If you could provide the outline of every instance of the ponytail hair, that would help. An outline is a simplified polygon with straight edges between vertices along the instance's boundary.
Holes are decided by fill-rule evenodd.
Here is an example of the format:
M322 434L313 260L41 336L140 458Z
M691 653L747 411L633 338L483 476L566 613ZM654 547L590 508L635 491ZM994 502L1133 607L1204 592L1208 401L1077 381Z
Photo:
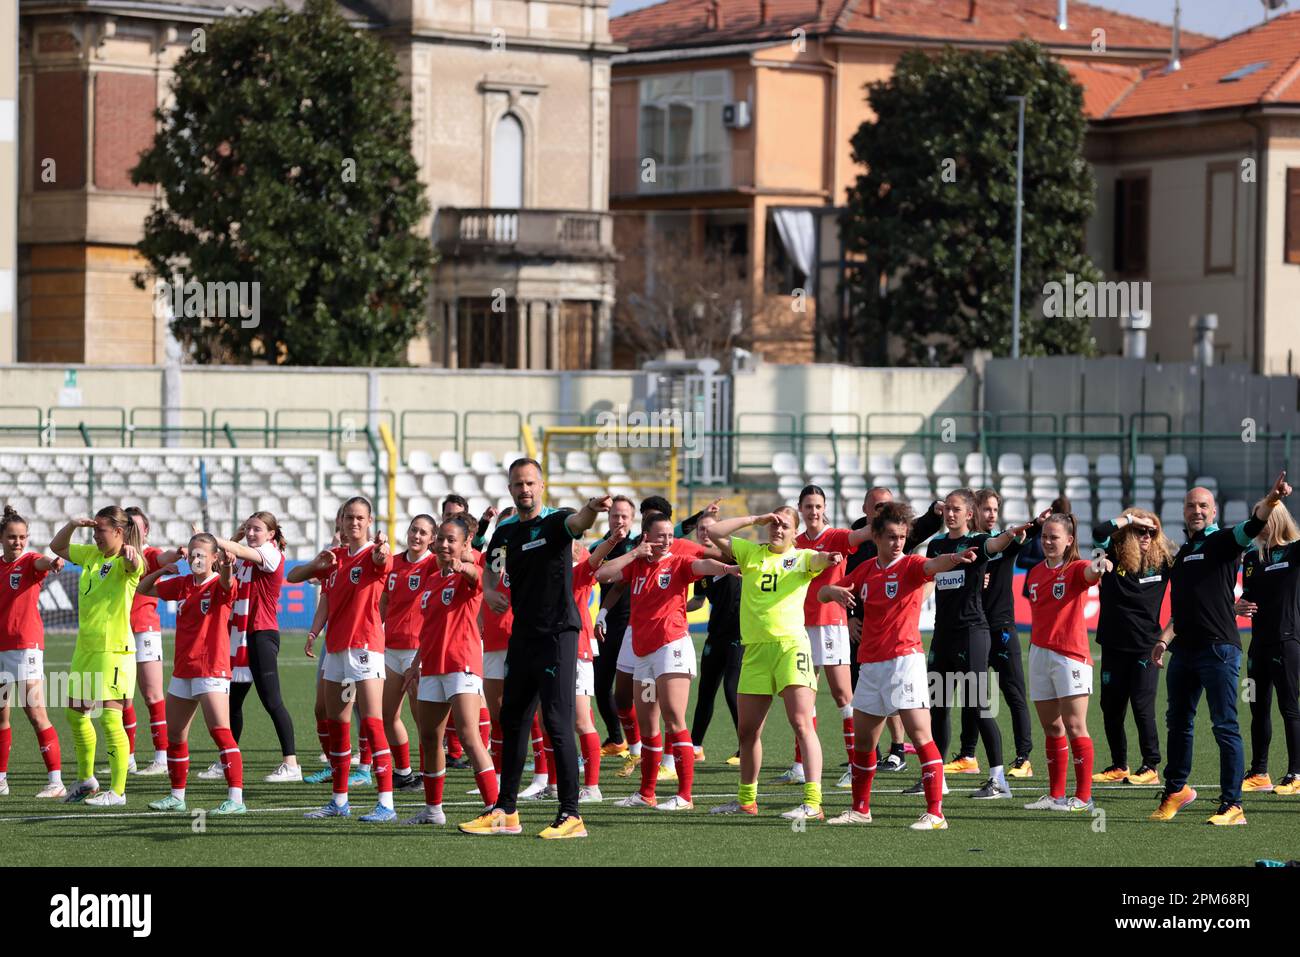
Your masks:
M116 505L103 507L95 514L95 518L107 520L115 528L122 532L125 546L130 546L138 551L142 551L141 537L139 528L126 510Z
M273 542L282 553L287 550L287 542L275 516L267 511L258 511L249 516L259 520L266 526Z
M1072 514L1067 512L1054 512L1044 522L1044 529L1049 524L1059 524L1069 536L1071 540L1064 553L1064 561L1067 563L1081 559L1078 547L1076 520Z
M10 505L6 504L3 510L3 514L0 518L0 534L7 530L8 526L13 523L20 523L24 525L28 525L27 520L19 514L17 510Z
M137 516L143 520L146 535L151 531L151 524L149 518L142 508L135 506L129 506L123 510L127 516L133 518Z

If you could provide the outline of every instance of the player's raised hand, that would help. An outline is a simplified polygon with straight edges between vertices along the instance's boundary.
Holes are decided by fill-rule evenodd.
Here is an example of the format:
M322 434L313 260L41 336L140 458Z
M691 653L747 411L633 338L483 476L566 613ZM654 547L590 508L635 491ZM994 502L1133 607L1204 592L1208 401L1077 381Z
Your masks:
M1100 575L1106 574L1114 570L1114 565L1108 558L1105 551L1099 548L1093 551L1091 558L1091 567L1094 572Z
M1276 502L1288 497L1292 493L1292 488L1287 481L1287 472L1283 470L1269 493L1268 497L1272 502Z
M603 496L590 498L586 503L586 507L598 513L604 512L608 512L612 503L612 497L607 494Z
M65 567L66 563L64 559L56 556L51 562L49 567L48 572L53 573L58 573Z
M493 506L489 506L483 513L479 521L480 529L480 533L483 533L491 522L498 514L498 510Z
M314 558L314 563L320 571L325 571L334 567L337 563L337 555L330 549L325 549Z
M652 554L652 547L648 540L643 539L635 550L636 557L642 559L649 559Z
M774 513L766 513L766 514L755 516L754 519L753 525L758 526L763 526L771 524L778 520L778 516Z
M1045 523L1047 519L1052 513L1051 507L1049 506L1040 513L1028 527L1032 527L1033 524L1041 525Z
M70 523L75 526L80 527L92 528L96 526L96 521L92 518L84 517L80 517L73 519Z
M159 577L172 576L179 574L178 564L174 562L168 564L161 569L162 573L163 574Z
M377 547L374 558L376 564L381 564L386 561L391 556L391 551L386 533L380 530L375 533L374 542Z
M970 564L975 562L979 556L977 551L973 548L969 548L961 552L954 553L954 558L958 564Z
M721 498L717 498L712 501L702 510L701 517L712 517L716 519L719 514Z

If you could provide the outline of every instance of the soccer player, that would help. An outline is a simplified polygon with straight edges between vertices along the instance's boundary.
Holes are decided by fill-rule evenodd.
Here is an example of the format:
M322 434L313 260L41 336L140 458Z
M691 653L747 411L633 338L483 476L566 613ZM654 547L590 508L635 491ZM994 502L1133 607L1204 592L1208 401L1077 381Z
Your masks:
M1054 513L1044 519L1040 537L1044 560L1028 571L1027 588L1031 605L1032 623L1029 663L1029 691L1044 730L1050 791L1024 808L1028 810L1090 811L1094 808L1091 796L1094 752L1086 721L1093 674L1088 635L1082 610L1089 589L1114 567L1104 555L1093 562L1078 558L1075 523L1071 513ZM1075 794L1066 799L1067 760L1072 755L1075 778Z
M278 670L280 640L277 609L285 578L284 554L287 544L275 515L266 511L257 511L245 520L232 541L217 538L218 550L234 554L237 597L230 618L230 641L235 653L231 674L247 680L232 680L230 702L230 726L236 742L241 739L243 724L242 706L250 689L255 687L260 701L271 719L283 757L277 768L263 779L266 783L302 782L302 770L297 761L295 736L291 716L283 701ZM210 769L198 776L204 778L210 775Z
M51 540L50 552L81 567L78 604L78 636L69 669L69 706L66 714L77 754L78 782L63 800L67 803L83 803L95 807L124 806L129 749L122 712L134 693L136 667L134 637L130 627L130 609L144 566L137 524L118 506L107 506L92 518L71 519ZM100 707L111 776L110 790L100 791L93 764L98 735L88 713ZM93 528L94 545L72 544L71 539L77 528Z
M1100 609L1096 638L1102 649L1100 702L1111 762L1105 769L1094 774L1093 782L1104 783L1123 780L1136 785L1159 784L1160 745L1156 725L1156 700L1160 673L1151 663L1151 650L1161 634L1160 617L1174 555L1156 514L1132 507L1112 521L1093 526L1094 543L1105 552L1114 569L1103 576L1099 587ZM1142 762L1131 774L1127 759L1126 714L1131 704Z
M981 594L988 561L1027 533L1029 524L1009 529L997 537L971 530L975 509L975 492L965 488L950 493L945 499L943 510L947 534L931 540L926 550L929 558L974 548L979 555L974 563L935 576L935 620L928 665L942 677L942 686L932 689L933 734L941 753L946 752L950 734L949 715L958 685L963 688L963 709L971 711L990 762L989 780L971 796L978 799L1011 798L1002 759L1000 731L994 718L985 710L986 684L991 637ZM923 781L903 793L923 794Z
M905 742L905 734L901 719L895 715L887 718L886 724L890 737L890 749L888 755L878 756L877 769L882 772L898 772L906 769L906 753L912 746ZM909 554L943 528L942 502L936 500L929 508L914 520L904 550ZM877 486L869 489L865 494L862 508L863 516L851 525L855 531L869 525L880 509L894 499L891 489ZM845 574L853 571L860 564L877 556L875 543L869 538L845 560ZM862 625L862 609L856 604L849 612L849 626L851 651L856 651ZM856 685L859 668L856 654L851 654L851 681Z
M449 716L455 710L462 727L471 728L476 725L482 698L482 642L476 625L482 597L481 570L469 548L471 534L464 518L454 515L439 526L435 548L437 567L428 572L420 601L424 609L417 661L410 665L403 678L407 688L417 687L417 719L424 757L423 780L426 806L402 824L446 824L442 803L447 763L441 744ZM467 734L464 739L484 806L490 807L497 800L497 778L488 752L478 734Z
M598 514L609 509L610 498L590 499L579 512L544 507L545 487L538 462L527 458L516 460L509 469L510 490L517 513L497 526L487 549L488 562L484 597L500 614L508 603L515 613L508 650L501 715L503 734L502 779L496 805L478 817L459 826L463 832L477 835L522 834L516 805L519 781L527 745L527 730L539 698L544 728L553 740L560 807L555 821L539 835L548 839L585 838L587 831L578 813L577 755L571 731L576 722L575 704L577 645L581 622L572 594L572 542L593 525ZM508 600L496 589L503 573L510 575L511 593Z
M137 721L133 700L128 700L123 716L130 749L128 772L142 776L163 775L168 771L167 726L165 704L161 625L157 610L157 599L143 596L137 591L131 610L131 626L136 645L137 685L147 706L154 757L148 764L138 768L135 753ZM164 551L148 545L150 523L145 511L132 505L124 510L138 528L146 574L183 557L183 550Z
M634 713L629 703L626 715L618 708L615 699L616 666L620 655L630 604L627 594L622 589L617 597L611 600L610 589L601 589L601 606L593 629L602 652L594 662L596 707L608 732L602 744L602 755L629 757L633 747L639 759L640 739L635 724ZM619 542L610 553L614 559L630 549L631 526L636 514L635 504L627 496L613 496L608 516L608 529L605 539L619 535Z
M629 586L631 595L630 625L636 661L634 679L644 687L636 702L638 724L641 729L643 749L656 758L663 750L664 740L659 731L660 713L677 763L678 789L676 795L659 805L655 793L659 762L642 758L640 790L616 803L619 807L655 807L667 811L693 810L692 792L695 755L685 717L692 677L696 674L695 652L686 617L687 596L692 582L707 575L738 574L738 569L710 559L693 559L690 552L674 551L673 524L669 516L652 513L643 520L642 540L636 549L602 566L595 575L601 585L621 581Z
M1206 821L1215 826L1245 825L1246 820L1241 803L1241 784L1244 774L1244 756L1237 715L1237 702L1241 644L1233 607L1239 556L1264 528L1271 512L1292 490L1283 471L1271 490L1244 523L1222 530L1215 525L1217 510L1212 492L1200 486L1187 491L1184 501L1184 518L1188 539L1175 556L1171 574L1171 620L1152 649L1152 662L1164 668L1164 652L1174 650L1166 680L1168 742L1164 789L1151 821L1169 821L1198 795L1187 783L1191 773L1196 709L1204 692L1220 754L1220 792L1217 810Z
M984 612L990 628L990 650L988 666L998 677L998 686L1004 695L1010 710L1016 758L1006 770L1007 777L1032 778L1032 767L1029 758L1032 747L1032 735L1019 636L1015 626L1013 589L1016 557L1026 543L1036 541L1042 523L1051 512L1045 509L1029 529L1025 541L1015 539L1006 549L989 558L982 593ZM961 737L959 755L952 763L945 765L945 773L979 773L976 751L979 730L971 710L963 709L961 717ZM993 488L984 488L976 492L975 528L993 535L1001 508L1001 496Z
M56 573L64 567L62 558L49 558L28 550L28 523L16 510L6 504L0 523L0 545L4 549L0 561L0 797L9 794L7 775L12 739L10 720L12 697L17 691L24 711L34 730L41 755L47 770L47 784L34 796L44 799L63 798L66 794L61 775L61 753L57 733L48 717L44 701L44 674L43 665L44 631L38 608L38 594L42 582L51 571Z
M850 665L851 658L849 633L844 608L836 603L822 603L817 599L820 588L837 582L843 573L842 566L828 566L809 586L805 600L805 624L812 652L814 674L823 669L834 701L840 713L846 755L852 763L854 748L854 721L851 700L853 689ZM818 485L808 485L801 491L798 501L804 529L795 540L795 547L820 552L850 554L871 536L868 526L853 530L829 528L825 515L826 495ZM777 779L778 783L804 783L804 771L799 751L797 747L792 768ZM837 786L848 787L851 781L851 769L844 772ZM814 707L813 724L816 730L816 716Z
M804 758L806 777L801 805L781 815L790 820L825 820L821 805L821 747L811 723L817 684L811 665L811 650L802 618L807 587L825 568L843 561L842 555L793 548L799 520L797 511L785 506L770 514L722 520L709 527L708 536L727 558L733 557L742 574L741 631L745 652L738 686L739 736L742 766L737 799L710 810L722 814L757 814L757 782L762 756L761 735L773 695L780 696ZM769 540L765 546L733 537L734 533L752 524L767 527Z
M1284 795L1300 794L1300 530L1286 508L1273 508L1266 525L1244 557L1243 593L1236 612L1252 618L1252 639L1247 659L1247 676L1254 684L1255 694L1251 701L1251 764L1242 790L1269 791ZM1284 731L1288 762L1286 775L1274 786L1268 773L1268 756L1272 735L1270 708L1275 691Z
M328 603L325 662L323 667L333 788L332 801L304 816L313 819L350 816L348 793L351 756L350 720L355 699L364 731L373 755L378 801L375 810L359 819L366 823L381 823L396 820L392 796L392 762L382 719L383 675L383 633L377 606L393 563L387 540L382 530L369 538L373 517L369 500L357 495L344 503L339 547L324 551L311 561L297 566L288 573L287 580L293 584L313 578L323 579L322 595Z
M712 719L717 691L721 685L734 727L738 727L737 690L743 654L739 624L741 581L732 574L723 574L704 578L696 582L693 596L688 605L688 613L702 606L706 599L709 604L708 633L701 653L699 685L691 733L691 738L696 750L696 762L704 761L703 742ZM707 514L700 519L697 529L697 542L708 546L707 530L717 519ZM740 757L738 752L726 762L738 766Z
M175 564L169 564L142 577L138 592L178 603L175 664L166 700L168 732L168 765L171 787L170 795L148 805L157 811L186 811L186 782L189 765L188 732L197 709L202 708L204 719L217 750L227 780L228 796L211 814L230 815L244 814L242 755L230 727L229 619L237 599L238 583L234 573L234 554L219 549L216 537L202 532L191 537L186 553L192 574L181 577Z
M409 735L402 721L403 700L410 696L413 714L419 710L413 691L405 688L407 673L414 663L419 650L421 632L424 622L423 597L430 587L426 583L430 572L437 567L431 548L435 534L435 520L428 514L420 514L411 519L407 532L407 548L395 556L379 608L384 627L384 646L385 674L383 690L383 719L393 757L395 792L422 786L422 777L411 770Z
M916 830L940 830L949 827L942 810L944 780L942 755L930 735L928 677L919 628L920 607L928 584L937 575L977 561L977 553L973 548L928 559L904 551L912 523L911 509L900 503L886 502L874 515L870 527L877 556L857 566L851 574L819 588L818 601L847 608L860 604L863 609L863 631L858 653L860 668L852 706L856 745L851 760L853 799L851 808L826 823L839 825L871 823L870 794L878 763L876 747L887 717L897 713L918 753L928 809L910 827Z

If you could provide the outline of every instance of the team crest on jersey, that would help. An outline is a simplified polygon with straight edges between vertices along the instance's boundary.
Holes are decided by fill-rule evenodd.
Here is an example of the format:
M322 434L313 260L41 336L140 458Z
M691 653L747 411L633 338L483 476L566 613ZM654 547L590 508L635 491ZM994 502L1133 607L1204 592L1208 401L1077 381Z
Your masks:
M658 586L662 589L667 589L671 583L672 577L671 571L659 573L657 579Z
M1072 669L1071 673L1072 675L1072 679L1077 680L1080 678L1080 669Z
M455 586L453 585L444 588L441 593L441 601L444 606L448 606L451 604L455 591Z
M15 573L11 573L9 577L9 582L11 589L16 590L19 588L21 581L21 572L17 572Z
M99 577L103 580L110 574L112 566L112 562L106 562L101 565L99 571Z
M1052 594L1055 599L1060 600L1065 597L1066 587L1064 582L1053 582Z
M417 574L408 575L408 589L411 591L416 591L419 589L421 582L421 577Z
M353 567L349 571L349 579L352 584L358 584L361 576L361 567L358 565Z
M211 603L211 598L206 596L201 599L199 604L201 613L207 616Z
M885 583L885 593L887 598L891 600L895 598L898 592L898 581L890 581Z
M783 569L788 570L793 569L797 560L797 556L793 556L788 558L784 558L782 561L782 565Z

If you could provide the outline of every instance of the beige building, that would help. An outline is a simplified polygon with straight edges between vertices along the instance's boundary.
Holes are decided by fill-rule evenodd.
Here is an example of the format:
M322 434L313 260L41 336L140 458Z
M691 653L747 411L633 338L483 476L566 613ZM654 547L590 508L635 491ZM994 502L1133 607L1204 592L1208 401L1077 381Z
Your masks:
M608 361L614 254L607 199L609 63L608 0L340 0L337 7L360 29L378 30L395 53L413 103L413 147L434 213L423 226L441 257L431 284L429 334L411 343L410 360L456 367L583 368ZM161 363L166 340L162 321L154 319L151 297L130 282L144 264L134 250L155 192L130 184L129 171L154 134L153 110L166 99L172 69L198 27L236 11L218 0L20 0L20 141L23 145L18 223L17 359L24 362ZM238 8L263 9L271 0L242 0ZM0 176L5 169L5 144L0 136Z
M7 4L0 12L0 363L14 362L16 355L16 332L15 313L17 274L18 106L18 10L15 4Z

